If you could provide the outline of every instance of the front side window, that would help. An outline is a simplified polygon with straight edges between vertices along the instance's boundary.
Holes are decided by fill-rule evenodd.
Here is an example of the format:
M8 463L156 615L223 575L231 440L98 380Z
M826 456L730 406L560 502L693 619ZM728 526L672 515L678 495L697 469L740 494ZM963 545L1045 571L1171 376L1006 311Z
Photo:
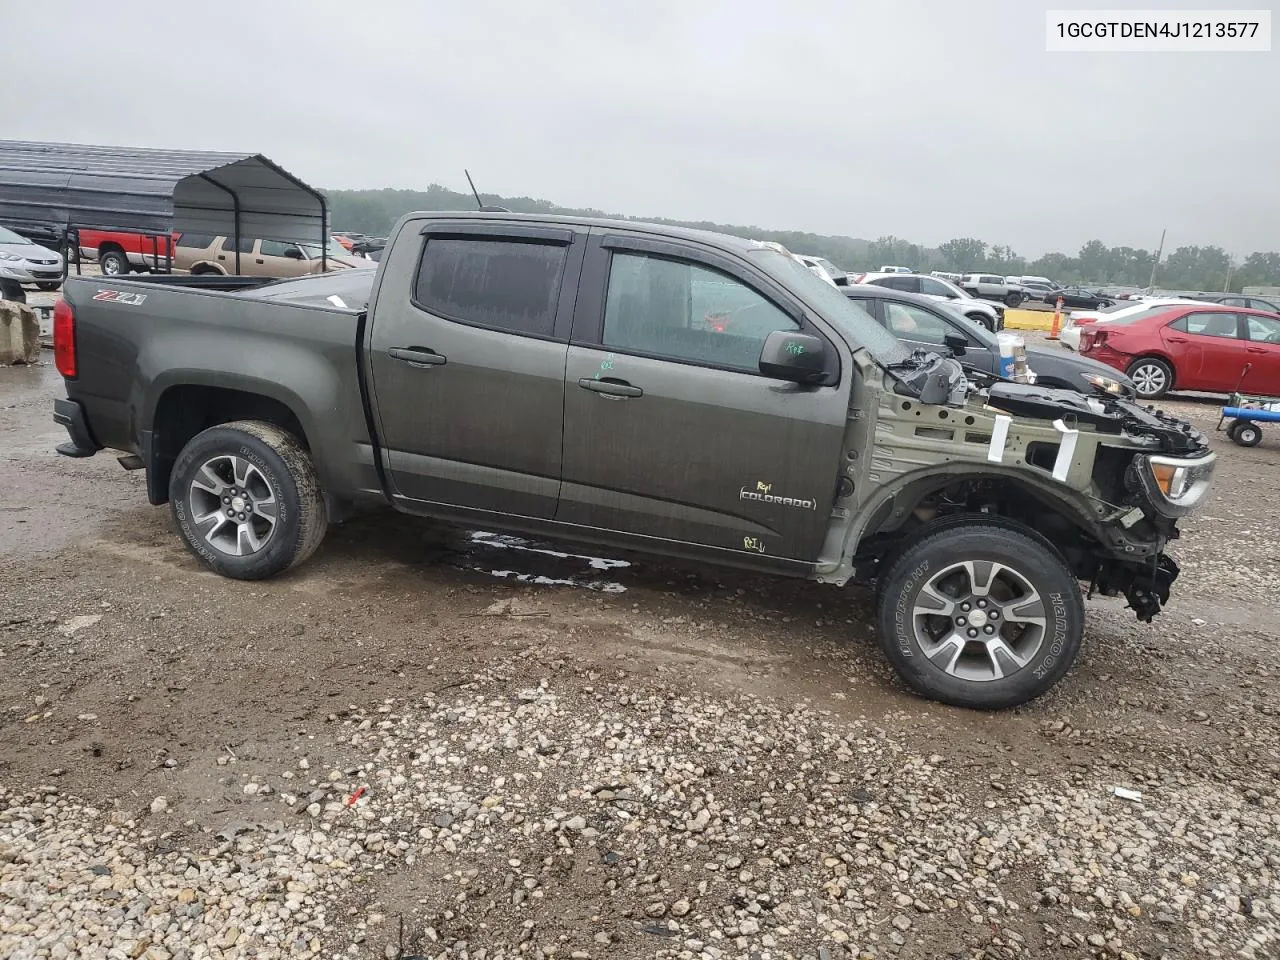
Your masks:
M938 296L953 299L958 297L957 292L949 285L939 280L929 277L923 277L919 279L921 294L932 296Z
M945 334L953 332L949 325L940 318L931 313L916 306L899 302L887 301L883 304L888 329L899 338L943 346Z
M415 283L414 300L421 308L456 321L526 335L546 337L552 336L567 247L563 245L505 239L432 237L427 241Z
M293 259L303 259L303 253L297 244L263 239L260 245L260 252L263 256L282 257L292 256Z
M1280 344L1280 322L1266 317L1246 316L1246 325L1249 339L1256 342Z
M726 274L697 264L627 252L615 252L612 256L605 311L603 337L604 346L688 362L756 372L765 340L774 330L797 331L799 325L760 293Z

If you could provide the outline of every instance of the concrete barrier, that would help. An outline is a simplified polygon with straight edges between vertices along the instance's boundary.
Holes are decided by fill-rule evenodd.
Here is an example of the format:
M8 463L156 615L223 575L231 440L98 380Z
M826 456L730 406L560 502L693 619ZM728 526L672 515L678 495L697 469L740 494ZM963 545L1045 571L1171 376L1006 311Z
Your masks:
M10 301L0 301L0 365L37 363L40 359L40 327L34 311L25 305Z
M1021 330L1050 331L1052 326L1053 313L1044 311L1015 309L1006 309L1004 316L1004 325L1006 329Z

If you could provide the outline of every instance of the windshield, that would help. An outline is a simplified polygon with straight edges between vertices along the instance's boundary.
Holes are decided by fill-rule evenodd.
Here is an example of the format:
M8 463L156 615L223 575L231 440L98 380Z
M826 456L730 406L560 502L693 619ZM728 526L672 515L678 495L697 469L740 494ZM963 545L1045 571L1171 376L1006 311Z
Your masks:
M8 229L0 227L0 243L9 244L14 244L31 245L31 241Z
M935 281L945 287L953 293L957 299L974 299L969 294L952 282L943 278L933 277Z
M830 276L834 279L845 276L845 272L840 270L833 264L829 261L823 258L815 258L818 265Z
M877 323L872 316L849 300L840 289L819 279L801 263L790 256L768 249L760 249L752 254L763 267L820 310L823 319L835 325L845 337L851 348L864 347L882 364L899 363L911 354L895 337Z
M337 242L332 240L325 245L325 251L330 258L338 257L343 258L348 258L352 255ZM308 258L317 260L321 258L321 246L318 244L310 244L302 243L298 245L304 252Z
M992 333L982 324L971 319L963 313L961 309L947 302L934 302L931 307L940 307L956 320L960 328L956 333L962 333L972 340L976 340L985 348L998 350L999 341L996 335Z

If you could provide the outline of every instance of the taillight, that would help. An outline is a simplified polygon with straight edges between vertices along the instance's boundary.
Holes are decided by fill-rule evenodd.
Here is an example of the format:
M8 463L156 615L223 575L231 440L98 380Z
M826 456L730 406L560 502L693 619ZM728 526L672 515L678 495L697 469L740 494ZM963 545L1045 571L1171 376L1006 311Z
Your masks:
M58 298L54 310L54 350L55 364L58 371L64 378L74 379L77 375L76 341L74 308L64 299Z

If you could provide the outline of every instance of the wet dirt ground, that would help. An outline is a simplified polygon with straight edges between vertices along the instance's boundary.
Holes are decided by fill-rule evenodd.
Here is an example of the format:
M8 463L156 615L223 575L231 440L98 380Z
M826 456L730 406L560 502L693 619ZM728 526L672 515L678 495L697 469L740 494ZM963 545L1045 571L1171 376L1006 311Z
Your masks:
M1275 813L1280 759L1280 431L1270 430L1258 448L1242 449L1212 434L1220 459L1215 486L1173 550L1183 569L1170 606L1152 625L1139 624L1116 600L1091 600L1085 650L1053 693L1025 707L993 715L955 710L914 698L891 674L874 644L869 593L629 557L592 557L579 549L379 515L334 527L314 559L292 573L261 584L226 581L204 570L178 542L167 509L147 505L141 472L125 472L107 452L86 460L61 459L52 449L66 437L50 416L62 383L50 365L0 369L0 785L12 794L45 789L147 821L171 843L199 845L231 818L280 819L279 799L245 794L244 779L275 779L305 752L342 771L368 760L343 718L428 696L438 705L492 688L495 663L511 688L550 684L569 696L608 681L617 695L683 698L733 709L740 699L820 712L827 724L876 729L923 755L943 756L976 806L998 796L1028 768L1049 784L1123 785L1141 791L1149 808L1180 788L1210 788ZM974 940L972 917L942 913L916 938L870 946L871 956L1123 955L1116 942L1054 941L1074 921L1067 906L1046 908L1057 929L1037 942ZM333 912L325 953L381 957L393 934L354 926L372 901L414 916L444 909L403 865L354 886ZM1139 920L1123 942L1131 956L1254 955L1244 932L1278 923L1259 908L1230 936L1200 946L1182 925ZM1257 902L1276 897L1280 852L1274 843L1259 853ZM1176 399L1161 405L1211 431L1218 418L1213 401ZM598 956L680 955L681 944L639 937ZM730 938L721 955L789 956L787 950L743 946ZM591 915L596 895L587 880L568 895ZM156 796L168 798L164 812L147 812Z

